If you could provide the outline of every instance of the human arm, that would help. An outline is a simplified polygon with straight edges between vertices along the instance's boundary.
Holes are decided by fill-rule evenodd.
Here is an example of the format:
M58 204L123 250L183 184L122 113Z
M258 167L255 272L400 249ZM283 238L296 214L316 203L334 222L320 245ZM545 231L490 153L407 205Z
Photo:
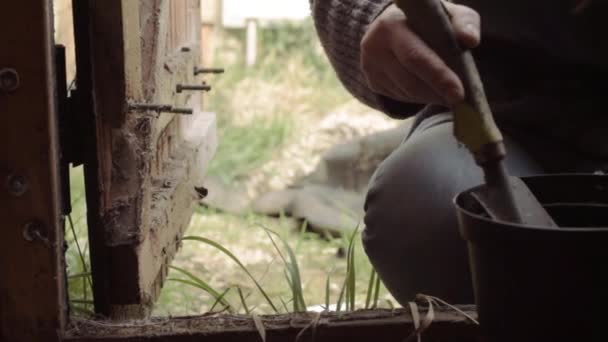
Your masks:
M423 103L445 104L456 102L464 96L464 91L458 78L424 42L408 28L405 15L393 5L391 0L312 0L311 4L317 30L322 43L341 81L350 92L361 101L394 117L406 117L412 115L420 109ZM479 43L479 17L476 12L467 7L446 3L448 9L452 15L456 33L465 46L473 47Z

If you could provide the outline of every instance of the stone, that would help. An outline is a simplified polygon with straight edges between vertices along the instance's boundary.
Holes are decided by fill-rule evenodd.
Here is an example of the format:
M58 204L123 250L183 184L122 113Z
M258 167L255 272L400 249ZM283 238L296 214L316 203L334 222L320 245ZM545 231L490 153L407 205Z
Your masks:
M328 233L333 236L340 236L344 234L349 234L362 224L364 195L351 191L336 189L331 187L310 185L303 188L295 195L292 204L291 216L304 220L308 223L310 230L324 235Z
M282 213L307 222L310 230L324 235L328 233L333 236L339 236L347 232L351 232L360 224L363 214L363 196L356 192L341 190L326 186L314 185L308 185L301 188L294 188L270 192L260 197L252 202L252 210L257 213L274 216L278 216Z
M335 236L352 233L362 222L364 213L363 206L369 180L378 166L402 141L411 127L411 119L397 127L350 140L333 146L326 151L314 171L296 180L291 187L268 192L252 200L249 196L247 189L224 183L219 177L208 177L204 183L210 194L202 201L207 205L229 213L244 214L250 211L263 215L278 216L283 214L307 222L309 229L323 235L328 234Z
M286 189L282 190L272 191L263 195L252 201L251 208L253 212L260 214L271 216L278 216L282 214L291 212L294 199L299 189Z
M409 120L395 128L375 133L343 143L335 145L324 154L320 163L312 173L303 178L299 184L325 184L333 187L366 193L368 183L373 173L381 162L394 150L398 147L411 127L411 121Z
M203 180L203 185L208 191L207 196L201 200L202 204L212 208L214 208L227 213L236 214L244 214L250 211L250 205L251 201L244 186L242 187L226 184L220 177L214 176L208 176Z

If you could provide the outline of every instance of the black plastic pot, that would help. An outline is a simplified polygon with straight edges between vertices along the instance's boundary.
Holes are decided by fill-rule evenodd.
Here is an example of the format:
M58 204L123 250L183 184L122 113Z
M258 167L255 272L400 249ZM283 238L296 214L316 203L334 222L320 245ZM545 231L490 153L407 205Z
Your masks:
M492 221L470 195L470 190L459 194L455 200L461 232L468 245L473 284L482 331L486 341L608 341L608 176L598 175L554 175L523 178L530 188L552 215L561 228L532 227Z

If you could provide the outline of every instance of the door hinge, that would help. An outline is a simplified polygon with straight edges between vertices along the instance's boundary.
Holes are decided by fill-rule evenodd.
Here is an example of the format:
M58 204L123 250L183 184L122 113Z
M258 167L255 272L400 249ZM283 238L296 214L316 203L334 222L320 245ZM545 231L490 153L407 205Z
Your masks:
M83 164L85 143L84 130L84 122L85 118L79 104L76 87L72 86L76 83L67 84L67 68L65 47L62 45L55 45L54 53L55 57L55 82L57 110L57 122L59 138L60 174L61 179L62 209L65 216L71 212L70 179L69 175L70 165L78 166Z

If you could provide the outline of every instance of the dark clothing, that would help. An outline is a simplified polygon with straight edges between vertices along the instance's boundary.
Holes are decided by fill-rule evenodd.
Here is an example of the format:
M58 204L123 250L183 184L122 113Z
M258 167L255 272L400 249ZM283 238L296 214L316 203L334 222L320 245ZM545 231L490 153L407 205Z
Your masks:
M444 113L429 117L419 124L404 143L381 164L372 178L365 205L365 229L363 233L363 240L366 253L389 291L403 306L419 293L436 296L455 304L474 303L465 244L459 236L452 200L457 193L481 183L483 179L481 171L475 164L469 152L458 144L452 133L453 128L451 114ZM540 173L540 168L512 139L507 139L506 145L510 152L506 161L509 171L520 176Z
M519 176L543 173L608 171L608 115L604 103L604 83L608 76L608 39L604 14L608 12L608 0L595 0L583 13L571 13L577 2L573 0L462 0L457 2L476 9L482 17L482 43L474 52L490 104L499 126L505 134L508 153L506 164L511 173ZM482 174L467 151L459 146L452 134L451 115L441 108L432 105L421 111L420 105L402 103L373 93L367 85L359 65L359 43L368 26L379 13L390 4L392 0L312 0L312 7L321 40L341 80L353 95L369 105L397 118L407 118L418 113L409 137L379 166L370 183L366 204L365 229L363 239L367 254L387 287L403 306L418 293L436 295L454 303L473 303L465 244L459 237L452 199L457 193L482 182Z
M465 304L473 302L465 243L459 237L456 218L452 202L457 193L482 183L483 179L481 169L476 166L470 153L454 139L451 113L436 113L425 118L412 130L407 138L387 159L382 162L371 179L365 205L365 228L363 238L365 250L389 291L403 305L420 293L437 296L453 303ZM598 169L602 166L571 150L567 145L554 140L538 139L542 144L538 154L553 165L558 165L567 172L587 172ZM518 139L505 135L505 143L508 150L506 165L510 173L517 176L530 176L545 172L546 166L520 144Z
M582 13L574 14L575 0L534 1L528 0L461 0L456 2L474 8L482 16L482 43L474 52L493 112L500 127L510 133L513 129L565 142L592 158L608 158L608 117L603 107L605 81L608 77L608 36L605 15L608 11L608 0L594 0ZM338 76L353 95L369 105L397 118L404 118L414 115L423 106L398 102L374 93L368 87L359 66L359 43L368 26L392 0L311 0L312 8L318 33Z
M482 43L475 54L495 117L503 130L514 136L553 139L579 150L590 158L608 158L608 114L605 109L604 101L605 81L608 77L608 35L602 34L608 26L603 14L608 13L608 1L593 1L582 13L573 14L575 2L571 0L535 1L521 0L496 1L478 0L467 0L460 2L477 10L482 17ZM562 172L568 170L549 166L547 172ZM523 145L534 149L534 142L521 141Z

